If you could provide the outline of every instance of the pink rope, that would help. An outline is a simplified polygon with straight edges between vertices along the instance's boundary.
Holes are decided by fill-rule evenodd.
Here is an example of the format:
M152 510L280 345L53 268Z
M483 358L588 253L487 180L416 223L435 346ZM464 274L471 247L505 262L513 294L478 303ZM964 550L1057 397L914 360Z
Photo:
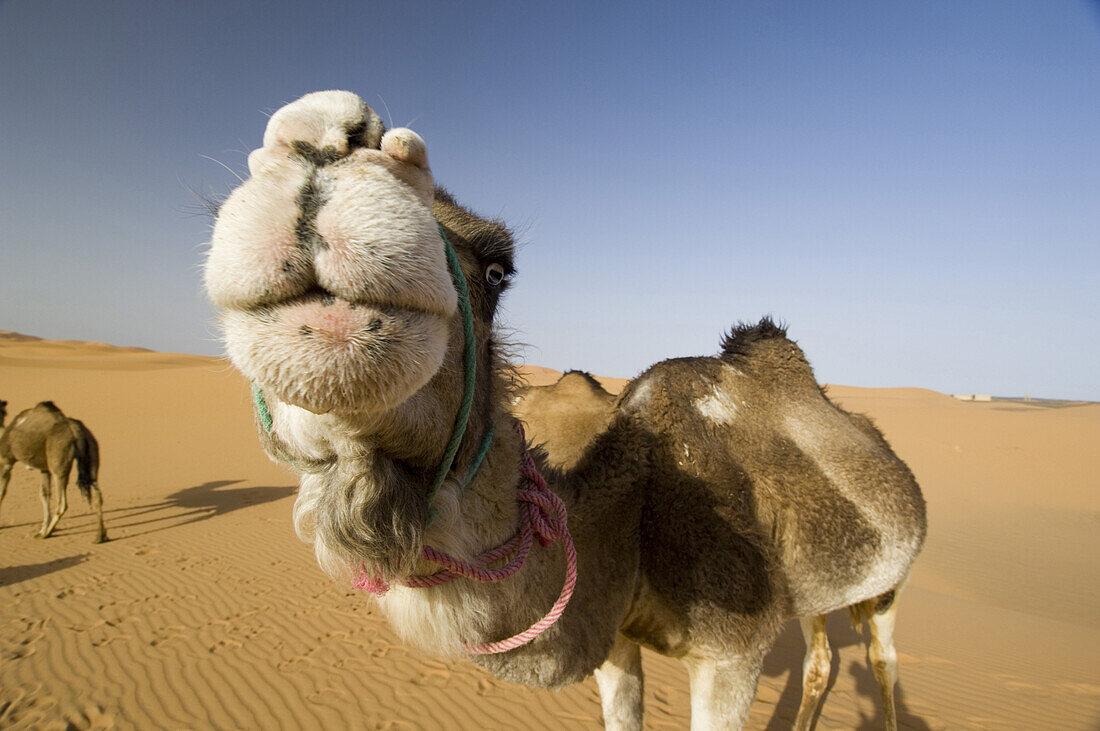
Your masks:
M517 494L520 505L520 525L518 531L509 541L478 556L470 562L461 561L446 553L426 545L422 554L425 559L443 566L443 570L427 576L414 576L400 582L404 587L425 588L442 584L460 576L483 583L501 581L515 574L525 564L535 537L544 548L560 539L566 558L566 574L563 587L556 602L545 616L526 630L505 640L475 645L464 644L464 649L471 654L498 654L526 645L555 624L570 601L577 581L577 556L574 543L568 529L566 508L563 502L550 488L525 449L520 470L528 486ZM384 580L370 576L364 572L355 579L354 587L378 595L384 594L390 587ZM511 556L506 565L498 569L485 568L489 563ZM523 440L523 429L517 424L517 428Z

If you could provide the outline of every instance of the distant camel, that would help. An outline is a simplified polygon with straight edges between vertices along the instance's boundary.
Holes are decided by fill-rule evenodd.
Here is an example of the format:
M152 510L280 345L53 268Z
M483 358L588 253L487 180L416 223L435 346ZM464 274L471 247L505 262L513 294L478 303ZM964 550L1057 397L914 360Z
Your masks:
M553 467L564 470L574 467L595 437L606 429L611 420L615 396L604 389L594 377L585 371L571 370L566 372L553 384L542 386L529 386L519 389L512 411L526 426L526 435L532 445L543 444L547 451L547 461Z
M103 518L101 493L97 483L99 460L98 442L82 421L66 417L56 405L47 400L18 414L0 436L0 504L6 494L12 467L18 461L42 472L41 497L44 515L41 529L35 533L35 537L46 538L51 535L61 517L67 510L67 488L73 462L77 462L77 485L87 501L96 510L98 517L98 532L95 542L99 544L108 540ZM58 494L56 512L51 516L50 502L51 489Z
M250 177L220 208L205 269L206 290L221 313L228 354L252 383L262 443L271 456L290 462L301 474L294 524L329 574L379 595L380 606L405 640L439 653L466 655L499 677L540 687L558 688L596 674L607 728L642 728L641 645L684 661L690 676L692 728L739 728L748 717L763 660L788 618L801 618L810 642L798 726L808 727L828 679L830 655L819 617L851 605L871 623L873 671L882 688L887 727L896 728L892 693L898 663L892 640L896 596L925 541L925 502L912 474L868 420L852 416L826 398L800 348L769 320L732 330L715 357L679 358L658 363L630 382L615 403L610 420L571 469L557 470L527 445L511 407L511 374L493 317L513 269L514 240L503 224L478 218L433 184L424 141L409 129L383 130L381 120L355 94L320 91L280 109L269 120L262 148L249 154Z

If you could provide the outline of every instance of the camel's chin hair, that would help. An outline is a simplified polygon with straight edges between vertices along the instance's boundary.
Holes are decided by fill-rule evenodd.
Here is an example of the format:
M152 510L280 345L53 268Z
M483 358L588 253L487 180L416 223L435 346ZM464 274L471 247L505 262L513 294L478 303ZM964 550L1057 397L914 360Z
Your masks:
M421 555L424 529L428 516L427 501L417 486L399 477L392 464L373 455L366 455L349 465L340 463L318 472L303 473L293 511L295 530L301 540L313 544L318 563L325 572L338 581L347 582L362 573L388 581L411 574Z
M442 317L418 311L364 307L348 308L346 304L324 307L314 304L284 307L261 314L227 311L222 321L227 352L233 364L251 380L270 390L281 400L316 413L379 413L402 404L428 383L443 363L447 351L449 323Z

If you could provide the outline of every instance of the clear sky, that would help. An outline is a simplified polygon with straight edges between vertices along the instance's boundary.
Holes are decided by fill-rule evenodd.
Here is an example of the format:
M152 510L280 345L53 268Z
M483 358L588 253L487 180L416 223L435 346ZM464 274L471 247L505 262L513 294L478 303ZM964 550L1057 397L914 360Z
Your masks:
M664 357L714 353L724 328L768 313L786 322L824 382L866 386L920 386L943 391L1100 400L1100 4L1083 0L864 2L354 2L0 0L0 327L50 338L96 340L182 352L219 353L213 318L201 291L200 265L210 226L194 194L226 194L261 137L267 113L309 91L337 87L356 91L392 124L410 126L426 137L435 178L475 211L506 219L519 233L518 277L502 315L533 364L629 377Z

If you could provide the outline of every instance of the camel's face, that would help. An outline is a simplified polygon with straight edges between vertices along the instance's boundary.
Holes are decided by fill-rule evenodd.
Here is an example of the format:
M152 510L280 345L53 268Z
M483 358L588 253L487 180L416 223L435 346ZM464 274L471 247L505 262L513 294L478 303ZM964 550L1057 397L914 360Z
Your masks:
M396 129L381 136L381 122L357 96L344 92L312 93L272 115L261 148L248 158L252 176L229 197L218 214L205 271L207 291L221 309L230 359L241 371L288 402L316 412L380 411L400 404L425 385L438 370L446 352L450 321L456 312L456 298L437 225L431 213L434 186L423 140L410 130Z

